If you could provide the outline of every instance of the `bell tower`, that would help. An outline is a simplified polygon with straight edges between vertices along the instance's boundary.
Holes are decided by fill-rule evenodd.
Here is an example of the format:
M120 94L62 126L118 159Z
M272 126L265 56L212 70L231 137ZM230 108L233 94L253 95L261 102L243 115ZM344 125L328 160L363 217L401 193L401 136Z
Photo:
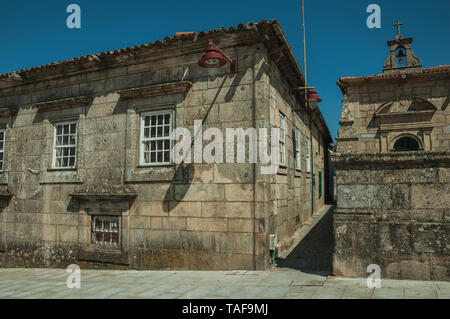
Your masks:
M405 72L412 72L416 71L421 70L422 66L420 61L414 54L411 48L413 38L403 38L400 32L400 26L404 25L397 20L397 23L393 25L397 28L397 34L394 40L387 41L387 44L390 49L390 53L388 58L385 62L383 66L383 73L388 74Z

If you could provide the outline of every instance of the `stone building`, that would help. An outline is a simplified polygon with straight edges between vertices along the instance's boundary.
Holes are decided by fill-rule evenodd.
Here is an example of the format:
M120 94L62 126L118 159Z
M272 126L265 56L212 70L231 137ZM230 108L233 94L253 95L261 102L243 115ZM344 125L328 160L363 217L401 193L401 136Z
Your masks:
M333 269L336 275L368 277L367 268L370 264L380 265L382 278L391 278L433 280L450 280L450 111L449 107L450 66L423 68L420 61L414 54L411 47L413 38L403 38L399 31L394 40L388 41L389 55L383 67L383 74L369 76L340 78L338 84L343 94L342 108L337 143L337 152L331 157L337 169L337 207L334 213L335 245Z
M279 24L273 20L206 32L178 34L149 44L91 55L0 75L0 166L0 266L28 266L63 267L75 262L85 267L101 267L159 269L267 269L271 261L269 235L277 234L279 249L283 249L286 239L324 205L327 155L331 137L318 107L305 106L304 97L296 89L305 85L302 73ZM246 161L240 163L172 162L170 135L175 128L185 128L192 133L197 119L203 124L203 129L216 128L226 136L226 128L282 128L279 143L282 162L274 174L261 174L261 168L269 164L249 162L250 150L246 150ZM217 68L205 68L197 64L211 41L234 61L230 70L230 64ZM270 133L258 138L271 142Z

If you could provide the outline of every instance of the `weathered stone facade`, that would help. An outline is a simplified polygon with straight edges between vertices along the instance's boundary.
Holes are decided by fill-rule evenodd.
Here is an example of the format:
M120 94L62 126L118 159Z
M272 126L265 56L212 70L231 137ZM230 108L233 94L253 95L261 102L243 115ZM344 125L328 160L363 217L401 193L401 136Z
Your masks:
M450 179L450 114L448 109L450 84L450 66L444 66L422 69L419 59L412 53L411 46L412 38L405 39L399 34L396 39L388 42L390 54L384 65L384 74L353 78L341 78L338 83L344 95L340 122L341 126L337 139L337 152L331 157L337 170L337 207L334 213L335 245L333 270L336 275L351 276L368 276L367 267L372 264L378 264L381 268L381 278L431 280L450 280ZM402 67L396 63L396 58L405 63ZM399 54L399 50L407 51Z
M301 96L292 94L291 89L304 85L303 77L278 23L264 21L228 29L176 36L142 46L88 56L36 68L0 75L0 125L5 129L4 164L0 177L2 209L0 213L0 266L64 267L73 262L86 267L125 267L152 269L265 269L270 266L269 234L277 234L280 243L309 219L312 213L323 207L325 195L318 191L319 171L325 180L325 163L331 138L319 110L306 108ZM193 132L194 120L203 120L203 130L216 126L226 135L225 128L268 128L278 125L278 115L280 111L286 116L286 165L273 175L260 174L261 163L190 163L150 166L141 165L141 114L155 110L170 110L173 117L172 128L184 127ZM69 169L54 169L55 157L56 124L62 121L76 122L76 166ZM227 66L216 69L203 69L197 63L207 45L211 40L238 63L237 73L231 75ZM102 230L108 222L110 230L118 226L118 246L106 248L93 240L94 218L101 218ZM295 169L292 131L297 126L301 131L301 170ZM311 126L313 173L306 173L306 137L310 136Z

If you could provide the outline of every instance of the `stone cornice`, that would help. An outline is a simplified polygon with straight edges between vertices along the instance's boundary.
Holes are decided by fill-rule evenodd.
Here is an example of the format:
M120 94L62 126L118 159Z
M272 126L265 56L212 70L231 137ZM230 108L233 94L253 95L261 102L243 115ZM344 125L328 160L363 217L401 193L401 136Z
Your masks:
M411 123L396 123L384 124L380 124L379 130L380 132L385 131L398 130L413 129L430 130L434 127L433 123L427 122L413 122Z
M150 86L127 89L118 91L120 98L124 100L144 98L161 95L174 94L179 93L183 93L187 91L192 87L192 83L188 81L179 81L181 82L176 82L154 85Z
M411 73L399 73L381 74L365 76L357 77L341 77L337 83L341 90L344 95L346 87L355 86L367 85L374 81L404 81L408 79L420 79L427 78L431 79L436 78L448 78L450 75L450 65L444 66L439 66L427 68Z
M435 110L425 110L421 111L411 111L399 112L383 113L379 113L375 114L376 117L383 118L397 118L395 119L402 118L417 117L422 116L431 115L435 113Z
M86 96L81 96L77 97L74 97L63 99L49 101L41 102L33 105L38 108L39 111L50 111L69 108L80 106L86 106L90 104L92 100L90 97Z
M122 194L116 193L70 193L72 194L68 194L75 199L85 201L99 201L103 200L115 202L126 201L134 200L137 196L137 194L135 193Z
M382 167L383 165L392 164L405 166L421 164L442 163L450 163L450 151L414 151L412 152L378 152L374 153L370 152L344 153L332 153L331 158L333 163L336 167L341 169L343 168L354 169L359 166L369 165L373 165Z
M132 201L137 197L137 193L132 188L125 186L117 185L119 186L95 185L87 185L80 188L69 194L73 198L82 201L100 201L104 200L117 202L122 201Z

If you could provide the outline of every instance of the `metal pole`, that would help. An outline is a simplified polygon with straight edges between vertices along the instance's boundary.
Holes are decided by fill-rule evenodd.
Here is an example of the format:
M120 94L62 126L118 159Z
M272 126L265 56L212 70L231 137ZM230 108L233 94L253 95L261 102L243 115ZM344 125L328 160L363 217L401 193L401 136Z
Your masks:
M307 95L308 86L307 81L306 48L306 40L305 23L304 4L304 0L301 0L302 12L302 20L303 42L304 65L305 90L304 97L305 106L308 106ZM313 156L313 142L312 127L313 125L312 116L310 116L310 154L311 178L311 214L314 215L314 170L313 165L314 167Z
M305 90L305 96L304 94L305 101L305 105L307 102L307 86L308 88L307 81L307 74L306 55L306 43L305 26L304 7L304 0L301 0L302 12L302 21L303 41L303 46L304 62L304 66Z

